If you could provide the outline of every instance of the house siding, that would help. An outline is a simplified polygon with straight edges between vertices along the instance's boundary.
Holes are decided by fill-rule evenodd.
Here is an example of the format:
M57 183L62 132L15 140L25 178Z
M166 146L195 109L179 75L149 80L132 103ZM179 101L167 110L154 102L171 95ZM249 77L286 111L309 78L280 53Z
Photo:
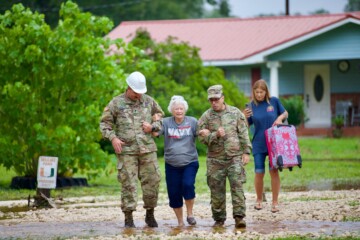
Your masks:
M279 95L294 95L303 94L304 90L304 78L303 63L289 62L291 63L282 63L281 69L280 67L279 70Z
M302 95L304 91L304 82L303 84L304 76L304 63L291 62L289 63L282 63L282 65L279 69L279 95ZM235 83L239 90L243 92L247 96L251 96L251 69L255 66L243 66L241 67L222 67L225 74L226 79ZM266 66L266 64L262 64L260 65L256 65L256 67L260 67L261 71L261 78L265 80L269 86L270 82L270 70Z
M304 66L307 64L330 64L330 89L331 93L355 93L360 94L360 60L349 60L350 68L348 72L344 73L340 72L337 68L338 61L327 61L305 62L282 62L279 71L279 96L290 95L302 95L304 92ZM230 81L234 82L241 91L245 93L245 95L250 96L251 92L251 70L254 66L244 66L242 67L222 67L225 73L225 77ZM255 66L260 67L261 71L261 78L265 80L269 85L270 77L270 71L265 64Z
M251 66L247 66L245 67L222 67L223 72L224 70L225 77L226 79L235 83L239 90L243 92L248 98L251 94Z
M268 56L267 59L274 61L309 61L328 60L351 59L360 59L360 26L352 23L348 23L338 28L320 35L316 37L303 42L284 50L278 52Z
M279 96L286 95L292 95L303 94L304 89L304 85L303 80L304 80L303 63L289 62L291 63L281 63L281 67L278 69L279 73ZM261 78L265 80L269 86L270 83L270 70L264 63L261 67Z
M331 63L331 80L330 78L331 86L331 92L334 93L359 93L360 95L360 60L358 59L356 60L349 60L350 66L349 71L345 73L340 72L337 67L338 61L335 61ZM360 42L359 40L359 44L360 46Z

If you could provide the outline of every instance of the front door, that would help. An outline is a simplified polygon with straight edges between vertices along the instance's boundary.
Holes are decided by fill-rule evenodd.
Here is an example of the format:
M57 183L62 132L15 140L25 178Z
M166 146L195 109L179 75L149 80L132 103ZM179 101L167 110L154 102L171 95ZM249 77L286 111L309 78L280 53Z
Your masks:
M304 97L305 109L307 120L305 123L305 128L326 128L331 127L331 118L330 95L330 69L328 64L316 64L312 65L305 65L304 81L305 83L305 93Z

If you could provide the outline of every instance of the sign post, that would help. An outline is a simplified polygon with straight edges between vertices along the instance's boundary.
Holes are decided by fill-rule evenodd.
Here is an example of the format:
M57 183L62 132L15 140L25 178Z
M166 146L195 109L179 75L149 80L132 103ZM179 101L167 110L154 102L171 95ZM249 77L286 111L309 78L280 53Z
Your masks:
M35 205L40 206L48 205L52 205L50 201L49 202L50 194L50 189L55 189L56 187L57 174L58 162L58 157L42 156L41 157L40 155L38 164L37 181L37 194L35 198Z
M38 188L51 189L55 189L56 187L57 172L58 162L58 157L39 156L39 160L38 164L37 181L37 186Z

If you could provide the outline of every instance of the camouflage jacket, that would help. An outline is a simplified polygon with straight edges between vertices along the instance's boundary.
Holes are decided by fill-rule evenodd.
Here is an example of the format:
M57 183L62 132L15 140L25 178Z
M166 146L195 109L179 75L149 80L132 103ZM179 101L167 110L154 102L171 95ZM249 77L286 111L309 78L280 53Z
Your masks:
M164 113L161 108L155 100L144 93L139 101L134 101L126 97L125 93L113 98L105 108L102 115L100 123L100 128L103 138L111 140L116 137L125 143L122 147L122 154L135 154L153 152L157 150L155 143L151 134L142 132L142 121L150 122L156 131L161 130L162 120L154 122L152 120L152 116L156 113L160 113L164 117Z
M220 112L216 112L211 108L206 111L201 117L198 121L198 127L197 132L200 142L208 146L208 151L207 156L213 158L225 159L233 157L242 155L243 153L250 154L252 146L249 137L248 130L245 117L241 111L237 108L229 105L225 105L226 107L224 111ZM216 133L219 127L224 127L225 133L225 137L221 138L218 138ZM208 129L210 132L209 136L203 137L198 134L201 129Z

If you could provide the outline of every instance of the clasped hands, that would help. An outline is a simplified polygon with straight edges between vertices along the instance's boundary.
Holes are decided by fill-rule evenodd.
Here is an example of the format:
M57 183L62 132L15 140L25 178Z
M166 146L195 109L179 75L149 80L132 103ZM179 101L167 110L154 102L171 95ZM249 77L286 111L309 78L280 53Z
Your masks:
M225 135L225 131L223 127L219 127L217 131L216 132L217 137L220 138L224 137ZM203 137L207 137L210 133L211 132L207 129L203 129L199 131L199 135Z
M122 145L126 144L118 138L116 137L112 139L112 145L115 151L115 153L120 154L122 151ZM144 133L152 133L152 127L151 123L145 122L147 121L142 121L142 129ZM157 113L152 116L152 120L153 122L161 120L163 114Z
M216 134L218 138L222 138L226 136L225 131L223 127L219 127L217 131L216 130ZM210 133L211 132L207 129L203 129L199 131L199 135L203 137L207 137ZM250 160L250 158L249 154L243 154L242 157L242 161L245 166Z
M122 145L126 144L118 138L116 137L112 139L112 145L115 151L115 153L120 154L122 151ZM152 125L150 123L143 121L142 124L142 128L143 132L147 133L151 133L152 131Z

